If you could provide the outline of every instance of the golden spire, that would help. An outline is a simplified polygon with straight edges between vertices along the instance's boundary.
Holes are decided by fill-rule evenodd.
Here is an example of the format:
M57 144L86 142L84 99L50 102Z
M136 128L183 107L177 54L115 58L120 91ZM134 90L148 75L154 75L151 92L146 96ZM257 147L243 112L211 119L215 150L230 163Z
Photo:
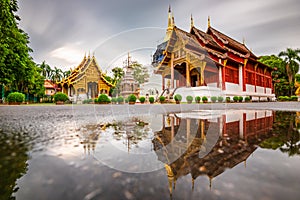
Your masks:
M211 23L210 16L208 16L208 28L212 27L211 26Z
M174 17L172 15L171 7L169 4L168 17L168 25L165 38L164 37L164 41L166 41L170 39L171 35L174 25Z
M85 60L86 57L86 53L85 51L84 58Z
M89 50L88 58L90 58L90 52Z
M194 183L195 179L193 177L192 179L192 191L194 191Z
M245 45L245 37L243 37L243 45Z
M191 30L194 26L194 22L192 14L191 15Z

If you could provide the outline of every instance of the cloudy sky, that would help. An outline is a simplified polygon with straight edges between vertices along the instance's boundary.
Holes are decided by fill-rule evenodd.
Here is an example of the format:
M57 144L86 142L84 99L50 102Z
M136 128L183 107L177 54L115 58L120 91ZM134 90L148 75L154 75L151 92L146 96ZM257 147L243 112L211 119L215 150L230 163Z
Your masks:
M40 63L44 60L52 67L56 66L65 70L77 66L85 54L94 53L102 69L107 70L111 67L119 65L130 50L134 59L144 64L151 63L151 54L155 51L155 47L163 40L167 22L168 6L171 4L176 26L189 32L191 14L193 15L195 26L203 31L207 30L207 17L211 16L211 26L239 41L245 40L246 44L257 56L271 54L277 54L288 47L295 48L300 48L300 0L294 0L19 0L19 14L21 18L20 27L30 35L30 47L35 51L32 55L36 63Z

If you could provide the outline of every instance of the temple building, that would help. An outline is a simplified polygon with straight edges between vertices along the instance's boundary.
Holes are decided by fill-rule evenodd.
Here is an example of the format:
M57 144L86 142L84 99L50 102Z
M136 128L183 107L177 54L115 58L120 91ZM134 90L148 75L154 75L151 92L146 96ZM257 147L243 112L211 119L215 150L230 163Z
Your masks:
M273 89L271 73L272 69L268 66L258 61L258 57L246 47L246 45L235 40L212 27L208 17L208 27L206 32L202 31L195 27L193 18L191 15L191 24L190 31L187 32L175 26L174 19L170 8L169 7L168 25L165 38L163 43L157 46L157 50L153 56L153 64L156 73L162 75L162 90L169 89L172 95L179 92L183 97L187 95L198 96L205 96L209 97L214 96L227 96L231 97L236 96L247 96L252 97L252 100L270 100L275 97ZM168 80L171 84L167 88Z
M94 55L91 58L90 54L87 58L85 55L80 64L73 70L71 72L70 76L64 79L57 84L62 88L62 92L68 95L71 100L75 102L98 97L98 95L104 93L108 95L111 87L115 86L107 80L106 81L105 75L100 68L98 64Z

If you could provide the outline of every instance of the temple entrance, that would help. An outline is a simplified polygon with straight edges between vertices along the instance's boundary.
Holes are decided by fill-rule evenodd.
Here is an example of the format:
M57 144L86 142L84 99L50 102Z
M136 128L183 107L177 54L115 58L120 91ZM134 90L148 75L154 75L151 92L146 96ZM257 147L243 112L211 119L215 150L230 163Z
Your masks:
M195 75L192 75L191 78L191 86L193 87L197 87L198 85L198 78L197 77L199 76Z
M90 98L94 98L98 96L98 86L96 82L89 82L88 85L88 95Z

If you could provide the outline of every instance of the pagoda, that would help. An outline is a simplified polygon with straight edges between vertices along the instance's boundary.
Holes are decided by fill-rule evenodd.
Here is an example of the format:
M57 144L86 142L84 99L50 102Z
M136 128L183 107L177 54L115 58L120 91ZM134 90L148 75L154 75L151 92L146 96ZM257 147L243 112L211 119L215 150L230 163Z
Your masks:
M164 42L157 46L157 50L153 56L153 61L152 63L155 68L155 73L162 75L162 90L170 90L171 94L180 93L184 99L186 95L203 96L224 96L228 97L239 96L248 96L255 100L272 100L275 96L273 89L271 72L273 70L268 66L258 61L258 57L251 51L246 46L244 42L242 43L235 40L221 32L211 26L210 17L208 19L208 27L206 32L202 31L195 27L193 18L191 15L191 24L190 31L187 32L175 26L174 19L170 8L169 7L168 25ZM170 81L170 85L165 83Z
M128 57L126 61L124 62L126 63L125 70L126 70L125 74L120 83L120 95L126 98L131 94L134 94L137 98L139 94L139 86L138 82L134 79L133 74L133 69L132 62L131 62L129 53L128 52Z
M94 55L92 56L88 55L88 57L85 55L83 59L79 65L73 70L71 70L71 75L59 82L58 85L62 88L62 92L68 95L73 102L81 101L87 99L97 98L99 94L103 93L109 95L110 88L115 86L105 78L105 75L100 68L98 64Z

